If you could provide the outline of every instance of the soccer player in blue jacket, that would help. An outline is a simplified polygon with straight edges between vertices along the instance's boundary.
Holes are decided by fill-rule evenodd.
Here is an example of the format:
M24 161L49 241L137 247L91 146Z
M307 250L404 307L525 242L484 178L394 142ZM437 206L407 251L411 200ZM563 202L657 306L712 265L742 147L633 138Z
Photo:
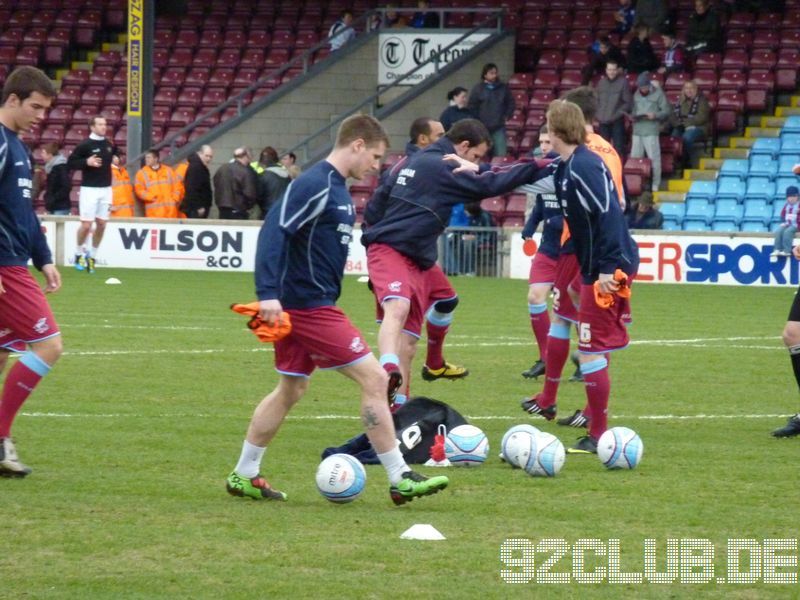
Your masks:
M61 279L32 206L32 174L29 152L17 136L43 120L57 92L52 82L41 70L26 66L17 69L8 76L3 87L0 111L0 238L0 372L5 367L11 350L22 355L8 373L0 397L0 477L26 477L32 470L20 462L10 435L12 423L21 407L41 380L50 370L62 353L62 342L59 329L43 292L29 271L27 262L32 258L34 266L45 276L45 293L55 292L61 287Z
M397 173L382 218L369 226L361 239L367 247L368 269L376 299L384 312L378 335L381 363L390 376L390 398L408 377L423 319L428 319L428 357L422 376L428 380L446 376L451 367L441 354L442 341L449 327L458 299L444 272L436 263L438 238L448 225L453 206L505 193L534 178L540 169L537 163L519 164L477 174L454 175L455 164L443 158L451 154L475 164L489 149L491 138L485 126L475 119L465 119L457 122L443 138L412 156Z
M607 410L610 392L607 353L626 347L629 341L626 324L630 319L629 294L620 293L625 286L629 286L638 269L638 249L627 228L613 179L602 159L585 145L586 133L585 123L581 109L571 102L558 100L551 103L547 113L547 123L553 148L561 158L554 175L555 189L575 247L582 277L578 317L580 364L591 414L587 435L567 452L596 453L598 439L607 428ZM612 296L611 306L602 306L595 293Z
M447 486L448 478L444 476L425 478L408 467L398 446L394 425L386 400L387 376L361 335L336 303L339 296L355 218L355 211L345 183L348 176L358 179L377 169L388 144L387 135L378 121L368 115L356 115L344 120L338 132L335 147L325 160L316 164L291 183L280 202L272 206L260 231L255 262L255 279L261 319L273 324L284 310L291 316L292 328L289 335L275 343L275 365L280 377L276 388L261 401L252 417L237 465L227 479L227 490L232 495L259 499L286 500L286 494L273 488L260 473L261 462L266 450L286 416L307 390L309 377L315 368L336 369L359 384L361 391L361 418L368 437L388 475L392 501L399 505L421 496L436 493Z

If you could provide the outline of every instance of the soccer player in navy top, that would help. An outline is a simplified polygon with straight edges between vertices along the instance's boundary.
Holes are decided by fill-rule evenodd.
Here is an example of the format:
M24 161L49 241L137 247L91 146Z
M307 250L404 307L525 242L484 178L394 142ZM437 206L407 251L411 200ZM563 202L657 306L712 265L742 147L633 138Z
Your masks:
M309 377L315 368L336 369L359 384L361 391L361 417L368 437L388 475L392 501L399 505L421 496L436 493L447 486L448 478L444 476L425 478L408 467L398 446L394 425L386 398L388 378L360 333L335 304L338 299L356 213L346 186L346 177L360 179L368 173L376 171L388 144L388 137L378 121L368 115L356 115L344 120L338 131L334 148L327 158L306 171L290 184L280 202L273 205L264 222L258 240L255 265L255 279L261 319L273 324L284 310L291 316L291 334L275 343L275 365L280 377L276 388L261 401L252 417L238 464L226 480L229 494L257 499L286 500L286 494L271 487L260 473L260 465L267 446L274 437L287 414L307 390Z
M598 439L607 428L607 410L610 391L606 353L626 347L629 341L626 324L630 319L629 295L622 289L630 284L638 268L638 249L628 231L612 176L601 158L584 145L587 137L584 118L580 108L571 102L558 100L551 103L547 113L547 123L553 148L562 158L554 174L555 189L576 250L582 278L578 315L580 363L591 413L587 434L568 453L596 453ZM611 306L602 306L595 293L612 296Z
M10 435L12 423L22 405L62 354L62 344L59 329L43 292L29 271L27 262L32 258L34 266L44 274L46 293L57 291L61 285L61 279L32 206L32 173L28 150L18 137L18 133L28 130L43 120L56 92L54 85L43 72L32 67L25 66L17 69L8 76L3 87L0 111L0 238L0 371L4 368L11 350L22 355L9 371L0 396L0 477L25 477L32 471L20 461Z

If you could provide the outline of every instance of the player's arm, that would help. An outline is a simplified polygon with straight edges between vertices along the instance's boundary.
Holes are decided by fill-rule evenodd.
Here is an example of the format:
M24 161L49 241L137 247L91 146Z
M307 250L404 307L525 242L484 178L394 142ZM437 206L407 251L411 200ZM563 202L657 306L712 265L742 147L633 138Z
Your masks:
M518 187L535 179L537 174L542 170L537 162L517 163L503 166L495 170L490 170L477 174L469 172L454 174L452 164L445 163L444 169L440 172L441 180L441 188L444 192L444 203L453 205L464 202L469 202L484 198L501 195L511 191Z
M539 224L543 219L544 207L544 203L541 197L536 196L535 204L524 226L521 234L524 239L532 238Z
M93 156L91 153L89 144L84 143L80 143L73 150L67 160L67 164L70 170L81 170L91 165L87 162Z
M596 162L588 163L584 162L585 168L581 169L579 177L574 177L575 191L582 206L589 213L595 216L598 221L595 258L599 272L612 278L617 268L621 266L623 253L619 241L623 233L624 219L615 193L613 184L608 170L602 162Z

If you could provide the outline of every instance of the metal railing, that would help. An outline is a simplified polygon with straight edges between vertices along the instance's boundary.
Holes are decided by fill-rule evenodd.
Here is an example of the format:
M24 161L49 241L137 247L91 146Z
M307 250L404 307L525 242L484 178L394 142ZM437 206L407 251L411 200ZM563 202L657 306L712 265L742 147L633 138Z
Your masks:
M448 227L438 240L439 256L440 265L447 275L481 276L490 277L503 277L505 272L505 258L508 253L505 247L506 235L501 227Z

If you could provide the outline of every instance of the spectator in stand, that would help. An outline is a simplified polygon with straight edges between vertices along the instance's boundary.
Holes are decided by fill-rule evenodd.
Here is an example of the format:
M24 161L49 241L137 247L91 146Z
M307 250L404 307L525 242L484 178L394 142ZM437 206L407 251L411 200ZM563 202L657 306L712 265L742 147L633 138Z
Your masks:
M634 35L629 44L627 52L627 68L628 72L637 74L658 69L660 62L653 49L649 39L649 28L644 25L639 25L634 28Z
M285 167L289 174L292 179L296 179L299 175L301 171L299 166L296 165L297 156L293 152L289 152L282 155L280 160L281 164Z
M668 19L668 7L665 0L637 0L636 5L636 10L634 22L634 28L640 25L646 26L652 31L659 33L665 30Z
M617 23L614 32L623 36L629 32L633 25L636 13L636 10L632 4L631 0L619 0L620 7L615 14L615 20Z
M660 188L661 180L661 156L659 138L661 126L670 116L670 106L663 91L652 83L649 73L645 72L640 74L637 80L637 90L633 99L633 132L632 147L630 156L636 158L647 157L651 160L652 170L652 190L656 191Z
M40 150L42 158L45 162L44 169L46 176L46 182L44 198L46 210L48 214L65 216L70 214L71 208L70 194L71 186L71 180L66 157L60 153L60 146L56 143L50 142L42 145Z
M596 75L601 75L605 73L606 65L608 61L613 61L624 68L625 63L625 59L620 49L613 45L613 44L608 36L603 35L598 37L590 49L591 56L588 64L582 68L582 85L589 85L592 78Z
M663 216L653 203L653 198L652 193L644 192L634 206L634 210L628 213L628 225L629 229L661 229L663 225Z
M259 218L263 220L271 206L280 200L289 184L291 179L288 171L279 160L277 152L273 147L267 146L261 152L259 161L251 164L257 174L258 180L258 204L260 212Z
M466 88L458 86L448 92L447 97L449 104L447 108L442 113L439 120L443 127L445 132L449 130L456 121L467 118L472 118L472 115L467 108L468 100L468 92Z
M258 186L257 177L253 169L249 167L250 155L247 148L240 147L234 151L233 160L224 164L218 169L213 178L214 190L214 198L218 208L220 219L236 219L245 220L249 218L248 211L257 203L258 193Z
M125 168L119 156L115 154L112 158L112 195L111 218L131 218L135 216L135 199L134 192L129 173Z
M685 50L682 44L678 43L674 30L670 29L666 29L662 34L662 38L664 45L664 52L660 67L658 68L658 72L664 75L665 77L674 72L683 72L686 68L686 61Z
M437 12L428 10L429 6L429 2L425 0L418 0L417 5L419 10L413 14L410 22L410 26L416 28L439 28L440 24L439 14Z
M695 10L689 18L687 33L686 46L687 51L696 54L712 52L721 52L723 44L720 20L715 10L711 8L709 0L695 0Z
M387 7L385 14L385 18L382 23L383 28L401 28L408 27L408 20L406 16L398 13L396 9L392 7Z
M598 102L597 119L600 125L599 129L602 137L611 142L619 155L623 163L627 147L625 129L625 115L630 113L632 108L632 96L627 80L622 74L622 70L616 61L608 60L605 75L598 83L596 87Z
M177 219L180 191L173 170L167 165L160 163L158 151L149 149L145 154L144 159L145 164L136 174L134 187L137 197L145 206L145 216L149 218L168 219Z
M203 145L198 152L188 156L188 164L185 174L185 192L181 207L181 211L189 218L208 218L212 202L212 192L209 165L213 159L213 149L208 145Z
M328 35L331 53L336 51L356 37L356 31L352 28L353 18L353 12L350 10L344 10L341 16L330 28Z
M492 139L492 155L499 157L505 156L507 152L507 145L505 123L513 115L515 108L515 103L509 87L500 80L497 65L493 63L488 63L483 66L481 76L482 81L474 86L469 94L468 107L469 112L482 122L489 131Z
M710 134L711 118L711 112L709 103L707 99L694 81L690 80L684 83L680 97L674 105L670 123L673 128L671 136L682 137L683 141L683 154L682 158L684 167L690 166L691 148L697 142L707 139Z
M786 189L786 201L780 213L781 223L776 231L774 238L774 250L771 254L772 257L781 256L787 257L792 255L793 243L794 237L800 225L800 206L797 201L800 199L800 190L795 186L788 186Z

